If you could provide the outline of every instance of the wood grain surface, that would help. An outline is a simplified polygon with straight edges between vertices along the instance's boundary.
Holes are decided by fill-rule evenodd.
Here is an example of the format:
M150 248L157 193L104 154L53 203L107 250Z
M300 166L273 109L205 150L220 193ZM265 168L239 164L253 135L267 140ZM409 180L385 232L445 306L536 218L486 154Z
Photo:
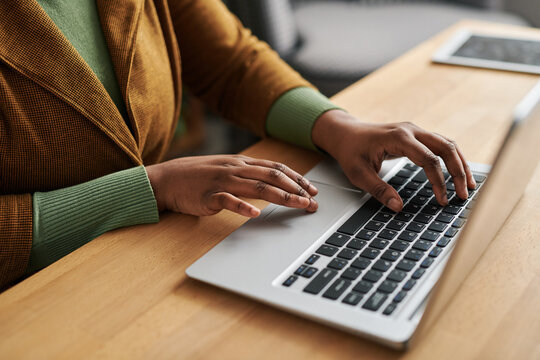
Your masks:
M155 359L398 359L540 359L540 214L540 170L537 170L523 197L490 246L429 333L407 352L397 352L368 341L187 278L185 269L222 239L244 223L246 219L226 211L204 218L164 213L159 224L136 226L107 233L0 295L0 359L81 359L85 358L124 359L146 358ZM418 47L334 97L335 102L366 121L379 122L411 121L427 129L447 135L456 140L470 161L490 163L509 124L513 108L538 80L537 76L507 72L431 64L430 56L459 26L497 33L522 33L540 37L538 30L475 22L462 22ZM246 155L280 161L305 173L320 160L318 155L268 138L246 150ZM253 201L259 208L266 206L264 201Z

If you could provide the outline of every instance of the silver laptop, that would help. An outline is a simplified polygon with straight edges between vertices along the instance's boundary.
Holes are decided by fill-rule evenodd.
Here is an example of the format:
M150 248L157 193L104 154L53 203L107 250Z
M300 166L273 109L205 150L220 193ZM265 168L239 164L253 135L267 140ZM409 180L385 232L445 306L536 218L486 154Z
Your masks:
M448 302L479 259L521 196L540 159L538 140L540 133L540 83L523 100L517 108L510 128L493 165L470 164L479 186L465 202L452 195L453 184L447 173L447 187L451 198L449 206L442 208L434 201L430 185L423 171L407 160L401 159L385 162L380 175L399 191L405 202L404 210L397 214L385 208L368 195L355 188L346 179L335 163L323 161L306 175L319 189L319 210L312 214L271 204L255 219L250 220L189 267L186 272L191 277L337 328L366 337L395 348L405 348L436 320Z

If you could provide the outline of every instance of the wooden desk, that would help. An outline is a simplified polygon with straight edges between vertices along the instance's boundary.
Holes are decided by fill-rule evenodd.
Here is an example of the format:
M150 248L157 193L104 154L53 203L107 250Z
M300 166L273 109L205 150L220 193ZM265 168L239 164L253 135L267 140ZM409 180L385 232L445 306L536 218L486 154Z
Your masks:
M537 171L522 200L430 333L408 353L398 353L370 342L189 279L184 272L187 267L246 220L227 211L205 219L166 213L159 224L133 227L106 234L4 293L0 297L0 359L83 358L131 358L302 359L394 358L427 359L515 359L540 358L540 242L540 206L540 171ZM412 121L430 130L446 134L458 141L470 160L490 163L507 127L512 109L537 81L537 76L430 64L430 55L456 28L427 42L336 96L334 101L365 120L381 122ZM247 155L281 161L303 172L311 168L319 159L317 155L271 140L265 140L245 151ZM461 23L471 27L493 31L540 34L538 30L474 23Z

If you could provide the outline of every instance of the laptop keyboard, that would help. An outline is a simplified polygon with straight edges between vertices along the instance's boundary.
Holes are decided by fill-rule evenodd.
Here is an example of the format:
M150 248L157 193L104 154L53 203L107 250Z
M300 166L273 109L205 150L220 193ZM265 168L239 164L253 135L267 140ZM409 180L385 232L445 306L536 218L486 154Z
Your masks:
M446 207L441 207L435 199L431 186L424 171L420 167L408 162L388 183L399 192L405 204L402 212L396 213L382 205L372 197L331 235L281 284L288 288L301 278L309 280L301 291L316 296L320 296L350 306L359 306L364 309L386 315L391 315L432 265L445 247L449 246L465 223L479 187L484 183L485 175L473 174L477 184L477 189L469 191L469 200L463 200L457 197L454 185L448 172L442 171L446 181L449 203Z

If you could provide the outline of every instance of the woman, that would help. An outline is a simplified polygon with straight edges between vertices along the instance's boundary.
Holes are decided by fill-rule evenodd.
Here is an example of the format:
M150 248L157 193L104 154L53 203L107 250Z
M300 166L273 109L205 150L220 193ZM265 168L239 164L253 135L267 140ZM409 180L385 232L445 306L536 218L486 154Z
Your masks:
M180 109L181 88L185 86L221 114L261 136L272 136L315 150L320 149L338 160L352 182L367 191L392 210L399 211L404 205L396 191L377 176L382 161L389 156L406 156L425 169L438 201L444 206L448 200L438 157L442 157L454 179L458 196L467 198L467 189L476 186L463 156L453 141L410 124L377 125L361 121L335 106L290 68L265 44L252 37L218 0L125 0L121 1L93 0L21 0L16 2L0 2L0 192L0 286L5 287L22 276L44 267L103 233L118 227L159 221L159 211L172 211L195 215L209 215L227 209L249 217L259 216L259 210L238 197L246 196L313 211L317 210L316 188L293 170L281 164L239 156L225 155L183 158L160 163L170 141Z

